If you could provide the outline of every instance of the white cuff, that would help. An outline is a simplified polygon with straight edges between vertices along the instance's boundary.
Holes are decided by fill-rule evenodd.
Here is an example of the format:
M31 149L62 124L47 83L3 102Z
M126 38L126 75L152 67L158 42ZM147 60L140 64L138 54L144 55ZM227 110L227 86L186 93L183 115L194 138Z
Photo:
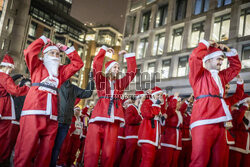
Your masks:
M45 45L46 45L48 41L47 42L47 37L46 37L43 35L39 38L42 39Z
M185 102L188 106L189 104L189 103L186 99Z
M100 48L103 49L106 51L107 51L108 47L104 45Z
M202 44L206 45L207 49L209 48L210 44L209 42L203 39L203 40L200 41L200 43L204 43Z
M131 57L135 57L135 53L128 53L124 55L124 59L125 57L126 59Z
M233 48L233 50L232 48L230 52L225 52L225 55L228 57L230 57L238 55L237 50Z
M157 104L152 104L152 107L157 107L161 108L161 106Z
M244 103L243 105L247 107L248 109L249 107L248 103Z
M245 82L242 80L242 82L238 81L237 80L237 84L241 85Z
M74 46L72 46L65 51L65 52L67 55L75 51L75 50Z

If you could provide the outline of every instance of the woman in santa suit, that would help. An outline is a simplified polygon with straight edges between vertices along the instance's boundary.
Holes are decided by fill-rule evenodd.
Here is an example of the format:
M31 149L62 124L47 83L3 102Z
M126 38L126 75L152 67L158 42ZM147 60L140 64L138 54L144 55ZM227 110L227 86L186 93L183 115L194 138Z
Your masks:
M125 122L122 104L121 96L127 87L136 75L136 63L135 54L131 53L127 54L126 51L121 51L120 54L123 54L127 61L127 72L125 76L120 79L118 78L119 68L119 64L115 61L110 61L105 64L105 77L102 73L102 69L106 52L106 51L113 52L113 50L103 46L95 57L93 64L93 71L96 84L97 93L99 97L99 99L93 110L90 120L87 134L86 139L84 157L84 167L94 167L98 166L98 162L100 151L102 149L101 162L101 166L109 167L113 165L115 158L115 150L118 132L119 125L123 126Z
M11 96L23 96L27 94L30 88L26 86L20 87L16 85L15 84L13 80L10 76L9 74L11 73L14 68L14 62L12 58L8 55L6 54L3 59L3 60L0 65L0 148L1 146L0 153L0 165L1 167L1 163L8 157L5 157L6 152L5 152L8 147L8 142L7 138L9 130L11 126L11 122L16 119L15 112L14 102Z
M158 87L154 87L152 90L151 98L144 101L141 107L141 111L143 118L143 119L138 132L138 144L141 145L142 157L141 167L149 167L153 166L154 161L157 148L160 146L160 140L161 124L165 124L162 120L161 109L161 105L159 105L164 103L164 101L162 97L163 91ZM165 113L164 118L166 118L166 114Z
M24 50L25 60L31 76L32 86L26 97L21 115L20 124L20 130L16 144L14 161L15 167L27 167L31 166L32 160L36 151L36 146L39 142L38 152L35 159L34 166L40 166L44 167L49 166L50 162L53 145L56 136L58 124L57 120L58 104L58 89L61 85L63 83L83 67L83 63L80 57L74 47L67 48L69 47L61 44L53 45L50 40L44 36L42 36L33 42ZM69 65L60 65L60 51L58 50L64 51L71 61ZM43 60L40 60L38 56L42 49Z
M181 148L182 150L182 133L181 129L183 124L183 115L187 108L188 103L187 99L186 101L182 103L178 93L175 93L175 95L168 98L168 107L166 112L167 116L166 122L164 127L164 131L161 138L161 147L162 145L161 152L161 167L173 167L178 166L178 160L180 153Z

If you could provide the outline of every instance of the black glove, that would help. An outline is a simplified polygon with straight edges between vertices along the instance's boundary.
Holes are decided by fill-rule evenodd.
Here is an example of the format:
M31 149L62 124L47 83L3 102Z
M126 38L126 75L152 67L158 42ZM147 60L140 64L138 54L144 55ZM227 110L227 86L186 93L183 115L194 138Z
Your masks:
M159 99L156 101L156 105L157 103L158 105L162 103L161 102Z

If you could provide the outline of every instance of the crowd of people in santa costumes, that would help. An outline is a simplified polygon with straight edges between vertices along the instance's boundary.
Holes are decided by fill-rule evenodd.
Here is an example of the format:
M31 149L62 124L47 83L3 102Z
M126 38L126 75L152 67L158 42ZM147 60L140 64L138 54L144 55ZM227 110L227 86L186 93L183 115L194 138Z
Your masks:
M214 166L223 167L228 166L245 167L250 164L250 97L244 90L244 80L240 77L241 63L236 50L215 42L202 40L192 52L189 58L189 81L194 93L189 95L178 92L167 94L168 90L155 86L147 90L131 90L135 93L124 96L125 91L136 75L137 69L135 53L128 53L123 50L119 52L120 59L126 58L127 72L122 78L119 74L120 70L119 62L113 61L104 62L106 52L114 53L113 49L102 46L93 61L93 80L91 79L86 89L82 89L70 83L70 77L83 67L83 62L74 47L68 47L60 43L55 44L45 36L41 36L29 45L24 51L25 60L30 74L30 80L23 77L19 85L15 84L16 77L11 78L10 74L14 67L14 60L6 54L0 65L0 166L8 166L6 161L10 161L11 154L14 148L14 167L29 167L33 166L52 167L58 166L113 167L183 167L188 166L193 167ZM90 97L95 85L99 100L95 103L82 109L78 104L79 100ZM60 65L60 52L65 52L71 62L66 65ZM229 94L230 82L234 79L237 84L234 94ZM228 68L221 70L222 62L226 57L229 63ZM41 51L42 58L38 57ZM104 65L105 72L102 71Z

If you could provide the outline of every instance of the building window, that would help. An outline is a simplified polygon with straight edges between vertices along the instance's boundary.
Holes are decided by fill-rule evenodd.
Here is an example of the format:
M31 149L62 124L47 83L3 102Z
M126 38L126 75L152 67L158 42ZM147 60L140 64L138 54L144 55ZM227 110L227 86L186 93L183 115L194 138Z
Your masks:
M242 37L240 36L245 36L250 35L250 8L246 9L243 9L241 12L240 20L239 31L239 36Z
M184 56L186 57L180 57L179 60L178 67L178 71L177 76L180 77L188 75L188 66L189 68L188 63L188 56Z
M50 29L46 28L44 28L43 35L47 37L48 38L50 38Z
M245 45L244 47L243 45L242 52L242 68L250 68L250 45Z
M136 16L132 16L132 22L131 26L132 25L131 32L132 36L134 33L135 26L136 20Z
M151 11L146 11L148 12L143 13L142 17L141 22L140 32L144 32L148 30L149 29L150 19Z
M151 62L153 63L148 63L148 72L149 74L153 74L155 71L155 62Z
M145 57L147 48L148 48L148 38L144 38L140 40L140 44L139 45L137 57L138 59L143 58Z
M209 8L209 0L196 0L194 13L195 15L205 12L207 12Z
M230 14L226 14L228 15L225 15L218 17L215 18L214 26L213 31L213 39L216 41L223 41L228 40L229 36L230 20Z
M6 39L4 39L1 46L1 49L4 50Z
M176 21L184 19L186 14L187 0L176 0L176 17L175 19Z
M196 23L192 25L192 31L191 36L190 47L196 47L201 39L204 39L204 22L205 24L204 20L203 22Z
M35 37L36 35L36 31L38 24L32 21L29 28L28 35L31 37Z
M157 34L155 37L154 45L153 50L153 56L158 55L162 55L163 53L165 38L165 33L160 33L162 34Z
M232 2L232 0L217 0L218 4L217 2L217 7L220 7L231 4Z
M7 31L9 29L10 23L10 17L7 22L6 29Z
M130 42L126 44L125 49L128 53L129 53L133 52L134 48L134 41L130 41ZM123 59L123 62L127 61L126 60L125 56Z
M77 50L79 56L80 56L82 60L84 59L83 52L83 46L79 46L78 48L78 52Z
M107 30L103 30L99 31L98 39L98 43L107 45L112 46L114 45L115 35L114 33Z
M162 74L162 78L169 78L169 74L171 62L171 59L167 59L169 60L163 60L162 63L162 72L161 70Z
M172 38L171 47L171 51L176 51L181 50L182 44L183 26L182 28L174 29L173 31Z
M159 27L166 24L167 15L168 9L168 5L164 5L164 6L159 7L157 13L155 23L155 27Z

